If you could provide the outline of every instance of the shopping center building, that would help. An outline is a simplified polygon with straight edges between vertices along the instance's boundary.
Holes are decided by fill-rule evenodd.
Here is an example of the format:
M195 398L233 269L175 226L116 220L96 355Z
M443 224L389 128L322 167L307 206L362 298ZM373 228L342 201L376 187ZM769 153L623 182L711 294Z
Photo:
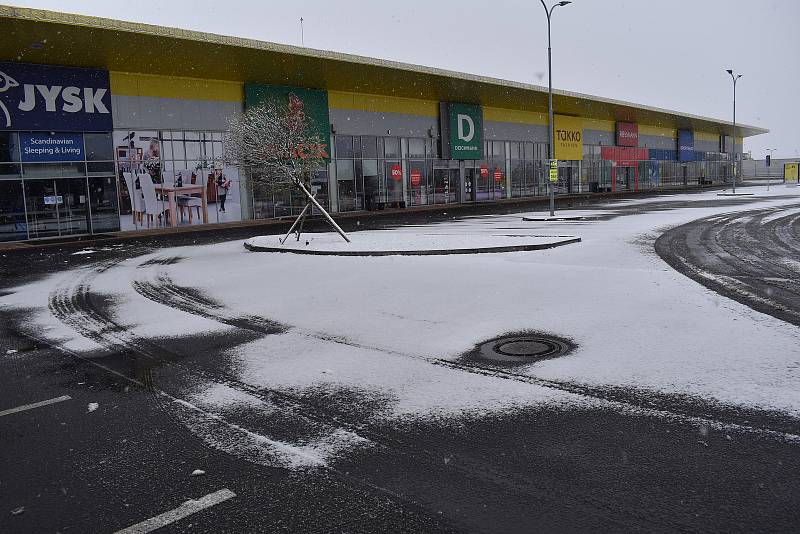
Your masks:
M548 179L547 88L400 63L225 36L47 11L0 6L0 241L27 240L135 229L224 223L239 220L284 217L299 212L304 201L288 193L255 186L257 174L221 163L228 119L269 97L299 105L329 141L330 161L312 182L318 199L335 212L406 208L422 205L485 202L546 195ZM692 187L729 182L733 170L730 122L604 98L555 90L554 150L558 165L557 195ZM737 125L736 150L741 155L742 138L767 132L760 127Z

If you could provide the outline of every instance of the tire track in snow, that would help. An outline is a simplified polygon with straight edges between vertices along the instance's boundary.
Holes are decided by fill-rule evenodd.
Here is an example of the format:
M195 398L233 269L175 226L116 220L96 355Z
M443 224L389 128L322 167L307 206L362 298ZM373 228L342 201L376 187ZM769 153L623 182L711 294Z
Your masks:
M782 217L775 217L776 209L770 208L704 218L670 229L655 241L655 249L659 256L673 268L709 289L759 311L800 327L800 213L789 213ZM800 209L800 203L779 209L792 210Z
M60 320L81 334L111 350L123 350L149 358L162 365L174 367L210 382L218 383L294 412L315 422L348 431L364 441L393 454L409 457L413 461L424 459L431 469L444 471L456 470L468 478L476 478L515 492L526 492L540 500L546 499L559 504L570 501L591 507L610 521L617 521L624 516L646 525L671 524L676 530L685 530L687 526L666 517L657 517L621 506L612 499L604 499L591 492L563 491L544 481L499 470L486 463L463 458L444 467L440 455L409 442L368 428L364 424L347 421L323 406L278 390L254 387L222 372L180 364L174 353L147 340L132 334L101 311L92 300L91 284L94 279L114 266L116 262L110 262L86 270L70 284L58 288L50 295L50 310ZM271 442L269 438L227 420L224 416L204 409L160 389L151 383L147 384L63 349L59 349L153 391L158 399L163 399L203 418L205 429L212 432L221 430L253 442ZM347 481L388 495L408 503L406 498L386 488L323 463L318 466L332 471ZM253 327L258 330L264 325L258 321ZM341 343L328 337L320 337L325 340ZM245 449L254 447L251 443L244 445Z
M512 380L614 404L619 409L640 414L649 414L663 418L683 420L695 425L706 425L748 433L760 433L779 439L800 441L800 421L781 414L772 414L758 410L746 410L739 407L710 404L694 397L669 395L638 389L615 387L600 387L579 383L541 378L471 361L457 361L427 357L356 343L345 338L307 331L295 327L291 330L320 340L412 359L464 372L506 380ZM213 321L226 316L225 306L204 296L198 299L201 292L193 288L188 290L174 284L166 272L160 271L155 278L158 283L154 286L149 286L147 281L137 280L133 283L135 289L147 298L150 293L158 296L158 303L186 311ZM260 321L251 322L245 317L237 317L235 326L256 332L262 331ZM760 423L753 420L768 420Z

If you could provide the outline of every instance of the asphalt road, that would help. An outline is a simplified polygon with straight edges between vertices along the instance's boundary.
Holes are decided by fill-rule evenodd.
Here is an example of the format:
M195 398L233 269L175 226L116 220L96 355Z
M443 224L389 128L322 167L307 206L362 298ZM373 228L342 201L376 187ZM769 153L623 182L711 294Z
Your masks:
M388 425L369 423L367 415L381 407L340 391L313 397L253 388L238 382L221 349L259 336L280 333L285 326L279 322L233 315L201 293L163 279L141 284L135 290L154 301L233 326L236 334L197 340L137 338L114 323L113 303L92 288L92 273L162 247L163 240L143 239L127 242L124 252L107 249L89 257L72 255L75 245L5 253L1 258L2 290L68 267L87 266L86 272L51 295L51 312L104 347L94 353L78 355L50 345L27 327L25 314L0 312L0 411L66 395L70 400L0 416L0 532L112 533L180 507L182 503L227 489L236 496L162 527L158 532L540 532L604 531L693 532L796 531L800 518L800 444L774 436L800 434L800 422L782 415L708 404L701 399L594 387L564 382L537 383L508 369L464 362L449 363L455 372L480 373L568 392L596 402L594 407L566 410L533 408L494 416ZM260 465L211 445L186 428L185 394L199 381L220 383L279 407L270 417L243 409L226 414L229 424L207 429L214 439L236 441L247 428L274 435L307 435L322 427L357 431L377 445L341 457L326 468L294 471ZM732 258L779 263L785 238L791 237L797 252L797 219L750 226L754 236L732 254L729 248L741 229L733 218L714 231L724 218L711 218L673 229L658 240L656 249L669 262L702 282L713 267L741 270ZM767 280L749 286L775 305L765 312L788 318L783 308L799 311L797 296L779 299L766 291L786 277L773 270ZM207 233L170 238L169 245L210 242L234 238ZM619 209L614 216L681 207L681 202L655 203ZM757 264L752 273L770 265ZM733 198L731 206L747 201Z
M657 239L655 246L657 253L674 268L707 287L730 298L800 327L800 213L785 213L786 209L766 209L762 208L700 219L669 230Z

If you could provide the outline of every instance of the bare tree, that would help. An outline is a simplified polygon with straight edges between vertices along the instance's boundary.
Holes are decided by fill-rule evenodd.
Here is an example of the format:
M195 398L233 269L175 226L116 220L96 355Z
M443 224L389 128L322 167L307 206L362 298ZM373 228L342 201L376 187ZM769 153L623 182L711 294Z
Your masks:
M294 95L290 93L287 106L271 100L249 108L242 114L229 119L224 158L226 163L238 165L247 171L255 187L268 187L272 189L297 189L307 200L306 205L281 243L294 231L299 239L305 220L313 205L320 211L330 225L349 243L349 238L310 192L312 178L324 167L328 154L326 150L327 144L316 134L309 134L313 129L313 124L303 111L303 103Z

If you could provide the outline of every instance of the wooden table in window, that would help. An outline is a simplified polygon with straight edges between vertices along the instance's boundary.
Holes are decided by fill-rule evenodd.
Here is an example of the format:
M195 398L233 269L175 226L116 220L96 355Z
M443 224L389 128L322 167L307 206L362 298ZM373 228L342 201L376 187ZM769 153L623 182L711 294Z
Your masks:
M201 205L201 211L203 223L208 223L208 210L205 184L185 184L181 187L171 186L163 184L154 184L156 193L167 194L169 206L171 226L177 227L177 210L176 193L183 194L200 193Z

